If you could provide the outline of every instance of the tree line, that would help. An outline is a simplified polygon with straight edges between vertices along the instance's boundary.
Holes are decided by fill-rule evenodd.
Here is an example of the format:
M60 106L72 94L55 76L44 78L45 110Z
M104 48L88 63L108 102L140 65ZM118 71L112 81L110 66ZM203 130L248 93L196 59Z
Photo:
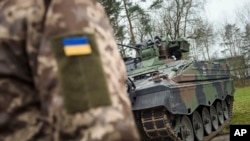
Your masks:
M153 39L154 36L167 36L171 39L174 40L181 37L184 37L191 43L189 55L185 57L187 59L212 61L218 59L219 54L221 54L226 58L231 58L239 56L243 56L243 61L231 61L230 66L236 71L234 71L236 78L240 78L249 76L248 71L249 70L250 58L250 2L236 11L237 17L235 23L230 23L225 20L223 25L219 27L214 26L213 23L208 22L208 17L204 16L205 14L204 7L206 3L206 0L154 0L150 1L142 0L99 0L102 5L103 5L112 25L117 42L122 43L130 44L147 41L149 39ZM214 51L214 46L220 47L221 53L219 53ZM240 66L243 68L238 68Z

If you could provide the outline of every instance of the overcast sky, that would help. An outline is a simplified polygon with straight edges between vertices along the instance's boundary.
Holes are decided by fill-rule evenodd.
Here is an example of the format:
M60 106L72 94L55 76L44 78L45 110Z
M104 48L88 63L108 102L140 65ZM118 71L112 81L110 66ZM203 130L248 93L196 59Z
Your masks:
M246 3L249 3L250 1L248 0L207 0L207 4L205 6L206 15L209 22L212 23L215 27L216 28L221 28L225 22L234 23L236 22L237 16L237 11L246 5ZM222 57L225 55L220 52L225 49L219 45L215 45L211 48L215 48L214 49L211 53L220 57ZM229 54L227 51L227 55Z
M215 24L219 24L225 21L226 20L229 22L234 22L236 18L236 12L237 12L239 8L243 7L247 2L248 1L249 3L249 0L207 0L207 3L205 7L206 13L206 15L209 21Z
M225 23L232 23L232 24L236 22L237 12L240 9L247 3L250 5L250 0L207 0L204 11L205 13L204 18L206 18L210 23L214 25L214 28L218 29L222 28ZM217 44L215 44L212 48L211 46L211 51L210 55L214 55L220 58L224 56L225 55L220 52L223 50L224 50L222 46ZM146 3L141 3L139 4L143 7L148 7L152 1L153 0L147 0ZM140 0L133 0L136 2L142 1Z

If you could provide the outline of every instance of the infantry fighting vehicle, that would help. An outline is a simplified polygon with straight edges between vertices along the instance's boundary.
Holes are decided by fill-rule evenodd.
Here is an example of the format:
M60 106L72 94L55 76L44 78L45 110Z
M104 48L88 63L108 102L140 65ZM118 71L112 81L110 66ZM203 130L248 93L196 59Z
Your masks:
M127 67L128 79L127 86L135 118L137 124L143 140L177 140L192 141L196 140L200 141L205 140L209 140L225 127L228 123L232 115L233 99L235 90L233 82L230 76L229 67L225 64L214 62L181 60L183 52L189 52L189 44L186 40L180 39L175 41L171 41L157 37L155 41L144 44L139 44L132 46L126 46L136 50L137 54L136 58L130 57L123 57Z

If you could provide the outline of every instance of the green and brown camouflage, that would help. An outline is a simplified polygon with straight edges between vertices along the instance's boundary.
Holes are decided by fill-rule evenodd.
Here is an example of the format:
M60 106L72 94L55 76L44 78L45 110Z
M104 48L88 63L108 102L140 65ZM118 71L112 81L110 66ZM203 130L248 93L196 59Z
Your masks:
M161 47L156 48L157 44L156 43L152 44L151 50L165 51L165 53L161 52L159 54L155 53L151 57L147 51L142 51L141 52L141 62L137 63L133 69L128 71L129 83L129 94L132 104L132 106L136 121L142 136L146 140L186 140L190 141L197 140L209 140L220 131L221 131L231 118L233 99L235 90L233 81L230 77L229 65L215 62L199 61L181 60L181 54L189 50L189 44L184 40L170 41L165 47L163 46L166 42L161 41ZM157 60L162 63L157 64L145 65L153 59ZM132 65L126 62L127 66ZM143 53L147 52L147 56Z
M126 64L127 71L129 76L137 76L141 74L144 74L151 71L155 71L164 66L169 59L179 60L182 56L183 51L184 52L188 52L189 50L189 44L185 39L181 38L174 41L170 41L166 36L162 39L157 36L156 37L155 42L154 42L150 40L146 43L138 44L133 45L133 46L118 44L119 45L123 47L133 48L136 52L136 56L135 58L127 57L121 52L125 50L121 50L120 52Z

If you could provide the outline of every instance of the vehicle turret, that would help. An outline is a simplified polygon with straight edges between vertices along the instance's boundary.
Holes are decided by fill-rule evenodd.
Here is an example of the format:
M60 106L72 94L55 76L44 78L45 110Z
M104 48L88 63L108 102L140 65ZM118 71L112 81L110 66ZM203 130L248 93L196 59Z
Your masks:
M149 39L146 43L129 46L136 49L137 55L135 58L131 57L125 61L127 69L128 79L127 87L136 121L143 140L170 140L179 141L183 140L190 141L199 140L197 141L209 140L224 128L226 124L228 124L232 116L232 111L235 88L234 87L233 81L230 76L230 71L228 65L223 63L204 61L182 60L182 54L189 51L190 44L183 38L172 41L165 37L159 38L161 37L156 36L153 41Z

